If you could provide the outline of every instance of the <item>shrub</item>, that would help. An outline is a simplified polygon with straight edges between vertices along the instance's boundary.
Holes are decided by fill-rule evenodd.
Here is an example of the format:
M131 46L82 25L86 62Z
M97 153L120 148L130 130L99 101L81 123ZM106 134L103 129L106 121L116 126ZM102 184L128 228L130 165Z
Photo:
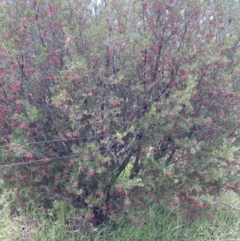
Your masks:
M64 199L77 208L85 208L89 210L88 219L95 218L99 223L109 217L115 219L117 213L124 211L131 216L133 210L138 211L155 202L159 202L163 205L178 208L192 215L199 216L201 211L210 206L202 201L202 195L218 196L224 188L239 192L238 144L239 110L239 87L238 83L239 63L237 27L238 23L237 6L217 3L186 0L180 1L116 1L112 0L96 3L87 1L55 0L30 0L28 1L1 2L1 65L0 131L1 135L1 175L3 182L3 188L12 189L11 202L12 207L24 206L31 201L43 206L50 206L53 200Z

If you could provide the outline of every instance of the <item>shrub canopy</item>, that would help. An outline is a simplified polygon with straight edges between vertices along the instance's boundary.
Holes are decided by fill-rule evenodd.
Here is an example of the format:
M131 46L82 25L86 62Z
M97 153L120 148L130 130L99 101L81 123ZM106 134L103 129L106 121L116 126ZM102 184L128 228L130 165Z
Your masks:
M55 199L64 199L77 208L85 208L89 210L89 218L103 220L108 217L114 218L117 212L125 210L129 215L131 210L142 210L148 205L157 202L199 215L199 211L209 206L202 198L203 195L218 196L224 188L239 192L239 162L238 158L239 134L239 105L240 101L239 84L239 39L239 7L237 2L183 0L179 1L151 0L145 1L123 0L106 0L99 3L93 1L49 0L5 1L0 2L1 11L0 20L1 31L0 56L0 113L1 167L2 189L8 188L11 207L24 206L30 202L34 202L42 206L49 206Z

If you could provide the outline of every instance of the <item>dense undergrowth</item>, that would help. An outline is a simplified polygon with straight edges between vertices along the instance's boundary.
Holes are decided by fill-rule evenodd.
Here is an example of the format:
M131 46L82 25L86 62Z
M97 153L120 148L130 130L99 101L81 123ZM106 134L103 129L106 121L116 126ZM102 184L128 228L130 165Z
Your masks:
M19 217L16 213L10 218L8 212L1 210L0 231L0 239L4 241L62 241L66 240L73 241L105 241L123 241L127 240L136 241L155 241L159 240L170 241L240 241L240 203L238 197L232 193L225 193L215 204L215 215L211 216L208 212L203 213L203 218L190 221L182 218L178 214L162 208L157 205L152 206L142 225L136 226L128 220L124 220L120 223L115 223L114 221L110 221L99 226L95 226L91 222L84 220L84 212L74 209L63 202L56 202L53 209L44 211L38 209L34 209L19 213Z

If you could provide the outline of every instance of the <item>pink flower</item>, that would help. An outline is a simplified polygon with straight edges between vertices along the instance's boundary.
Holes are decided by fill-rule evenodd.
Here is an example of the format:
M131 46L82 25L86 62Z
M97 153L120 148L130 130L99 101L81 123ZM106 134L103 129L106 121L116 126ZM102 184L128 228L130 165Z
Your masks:
M94 176L94 172L92 171L91 170L88 174L89 178L90 177Z
M125 191L123 189L119 188L118 187L117 191L121 196L125 196Z
M57 176L56 175L55 180L60 180L60 178L61 177Z
M74 165L73 161L70 161L68 164L69 167L74 167Z
M110 104L115 107L118 106L122 105L121 104L121 102L119 101L112 101Z
M43 162L48 163L52 160L49 158L45 158L44 157Z
M104 211L105 211L109 208L106 206L102 206L101 210L102 209Z
M105 162L104 159L101 158L99 161L102 166Z
M14 90L19 91L21 90L20 86L16 84L12 84L11 83L10 88Z
M134 220L131 220L131 224L134 226L138 225L137 224Z
M209 215L208 218L208 220L213 220L213 216L211 215Z
M73 184L71 187L74 189L76 189L78 185L77 184Z
M125 201L124 204L126 206L130 206L132 204L131 201Z
M47 80L52 80L53 79L52 75L47 75Z
M141 153L147 153L148 149L146 148L142 148L141 151Z
M30 153L26 153L28 154L25 154L25 158L26 157L30 159L34 158L32 157L34 156Z
M93 219L94 218L94 214L90 215L89 215L84 218L87 220L87 221Z
M63 191L63 195L65 196L68 195L68 191Z
M88 157L84 157L83 160L83 162L88 162L89 160L89 158Z
M22 129L27 129L27 125L23 123L18 126Z
M112 215L109 216L110 220L115 220L116 218L116 216Z
M26 174L24 175L19 176L22 178L20 179L24 179L27 178L27 175Z
M69 36L66 40L66 44L71 42L72 40Z
M56 107L60 107L61 103L58 102L56 103L55 104Z
M166 177L171 178L172 178L172 174L173 173L169 172L167 174L166 172Z

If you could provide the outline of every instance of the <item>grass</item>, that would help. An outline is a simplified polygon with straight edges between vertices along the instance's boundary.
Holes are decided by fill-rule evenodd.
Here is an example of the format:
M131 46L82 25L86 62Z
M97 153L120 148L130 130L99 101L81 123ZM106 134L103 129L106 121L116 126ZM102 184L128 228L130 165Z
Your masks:
M83 214L80 210L75 210L68 206L63 202L55 203L54 209L43 212L39 210L33 210L19 216L11 217L5 210L1 210L0 229L0 240L5 241L63 241L67 240L72 241L124 241L128 240L135 241L191 241L240 241L240 198L232 193L226 193L216 204L216 210L214 220L208 220L208 214L205 215L203 219L196 220L190 225L185 223L175 214L169 211L160 209L157 207L151 207L148 215L144 221L144 225L140 227L136 227L127 222L123 222L116 225L113 221L98 227L94 227L93 225L81 218Z

